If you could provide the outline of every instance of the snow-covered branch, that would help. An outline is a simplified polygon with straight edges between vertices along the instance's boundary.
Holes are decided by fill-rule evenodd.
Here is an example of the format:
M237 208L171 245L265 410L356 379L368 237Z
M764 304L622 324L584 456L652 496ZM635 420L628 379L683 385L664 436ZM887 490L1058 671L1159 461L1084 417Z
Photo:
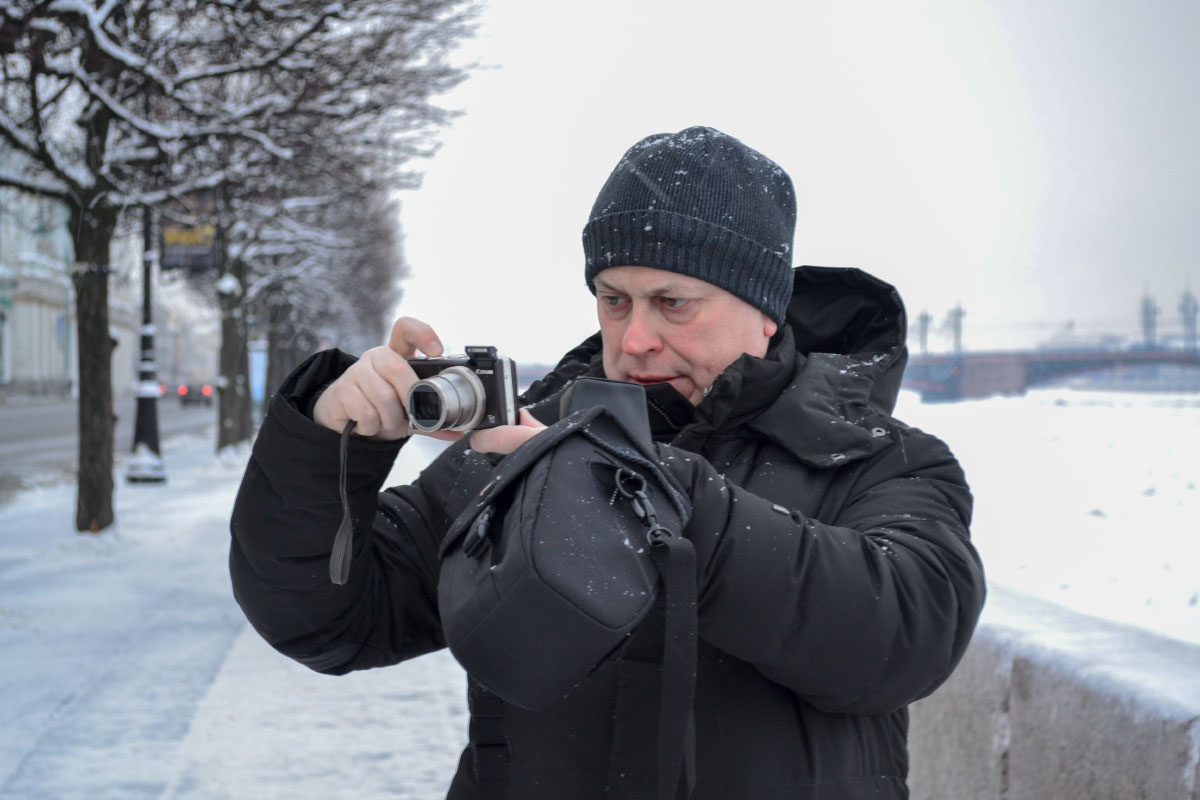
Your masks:
M84 223L74 231L108 231L122 208L152 204L182 223L193 215L220 225L226 264L237 263L248 298L228 296L222 302L251 303L258 286L284 291L314 319L351 327L384 314L403 268L395 210L378 200L398 188L415 185L416 173L406 165L435 151L435 132L453 116L431 102L465 76L465 70L447 65L446 53L469 32L474 0L186 0L0 0L0 143L23 155L0 171L0 183L65 200ZM81 239L76 245L99 263L105 244ZM214 204L197 212L200 197Z
M192 82L249 73L258 73L280 63L302 43L323 26L329 18L339 15L345 11L342 2L328 4L315 16L309 24L288 41L271 52L260 57L231 63L214 65L183 71L171 81L173 86L182 86ZM284 68L290 69L293 65L284 63Z
M0 133L11 145L32 157L36 157L38 153L38 144L35 136L28 130L19 125L0 108Z
M22 174L0 166L0 186L9 186L36 194L52 197L65 201L69 200L71 196L69 189L66 185L51 178L43 178Z

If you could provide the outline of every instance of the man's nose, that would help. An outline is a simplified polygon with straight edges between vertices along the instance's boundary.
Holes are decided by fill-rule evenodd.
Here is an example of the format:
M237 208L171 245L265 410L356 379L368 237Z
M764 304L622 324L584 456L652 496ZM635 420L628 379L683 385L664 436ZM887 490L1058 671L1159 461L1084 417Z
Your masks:
M662 341L657 329L652 310L635 302L631 310L629 320L621 341L623 352L630 355L640 355L661 349Z

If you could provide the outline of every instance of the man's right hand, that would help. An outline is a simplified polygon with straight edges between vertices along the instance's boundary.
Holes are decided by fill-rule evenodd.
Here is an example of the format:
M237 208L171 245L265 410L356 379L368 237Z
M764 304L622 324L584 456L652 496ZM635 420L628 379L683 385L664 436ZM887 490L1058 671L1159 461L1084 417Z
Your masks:
M394 323L388 344L368 350L321 394L313 410L313 417L318 424L340 433L351 419L356 423L354 433L361 437L384 441L400 439L417 432L410 428L408 415L404 405L409 389L418 378L406 359L413 358L418 350L429 357L443 355L443 347L435 332L428 324L412 318L402 317ZM440 431L429 435L437 438L452 441L462 437L462 432Z

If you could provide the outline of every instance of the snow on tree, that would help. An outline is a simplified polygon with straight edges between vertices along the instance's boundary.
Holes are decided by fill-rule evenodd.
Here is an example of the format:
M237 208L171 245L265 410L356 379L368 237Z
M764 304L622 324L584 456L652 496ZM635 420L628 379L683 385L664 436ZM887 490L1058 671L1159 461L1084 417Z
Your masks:
M304 283L315 287L330 265L272 254L265 243L292 218L299 197L343 198L356 179L367 196L413 179L400 168L411 158L428 153L435 130L449 117L430 100L462 79L465 72L445 63L451 47L469 32L474 8L463 0L366 0L350 3L307 0L0 0L0 140L24 157L0 172L0 184L59 199L70 211L76 262L72 270L79 338L80 439L76 526L96 532L112 524L113 409L108 311L109 247L123 210L140 205L189 207L192 199L205 193L217 198L217 220L228 233L220 296L224 319L234 328L245 323L248 288L273 270L307 271ZM249 392L239 365L222 392ZM313 176L336 169L339 192L313 181ZM253 204L263 212L253 218L245 211ZM234 417L222 414L222 431ZM244 350L245 332L234 330Z

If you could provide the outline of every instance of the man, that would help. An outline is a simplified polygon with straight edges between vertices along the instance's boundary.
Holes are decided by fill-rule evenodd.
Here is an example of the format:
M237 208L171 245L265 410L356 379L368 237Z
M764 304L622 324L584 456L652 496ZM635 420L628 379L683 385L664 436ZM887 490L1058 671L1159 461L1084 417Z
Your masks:
M984 599L984 573L967 534L972 500L960 467L943 442L890 417L906 360L904 311L894 289L858 270L789 267L796 207L790 178L774 161L709 127L644 138L627 152L601 190L583 233L586 283L596 296L600 333L578 346L525 394L521 424L476 432L446 450L414 484L377 493L409 429L402 399L415 378L405 359L417 352L442 353L435 331L415 319L398 320L389 343L354 360L335 351L317 355L289 379L271 402L234 510L231 568L237 598L260 633L279 650L319 671L334 673L394 663L445 646L437 611L438 543L467 496L482 482L476 453L506 454L556 420L559 394L579 375L605 377L645 384L652 430L667 466L689 494L694 511L685 531L697 554L700 639L694 712L695 798L905 798L907 705L937 688L964 653ZM472 690L473 736L450 791L450 798L639 798L653 796L662 616L650 616L614 666L598 671L549 712L530 712ZM359 435L350 442L345 480L358 543L347 583L335 587L323 569L340 519L338 433L352 419Z

